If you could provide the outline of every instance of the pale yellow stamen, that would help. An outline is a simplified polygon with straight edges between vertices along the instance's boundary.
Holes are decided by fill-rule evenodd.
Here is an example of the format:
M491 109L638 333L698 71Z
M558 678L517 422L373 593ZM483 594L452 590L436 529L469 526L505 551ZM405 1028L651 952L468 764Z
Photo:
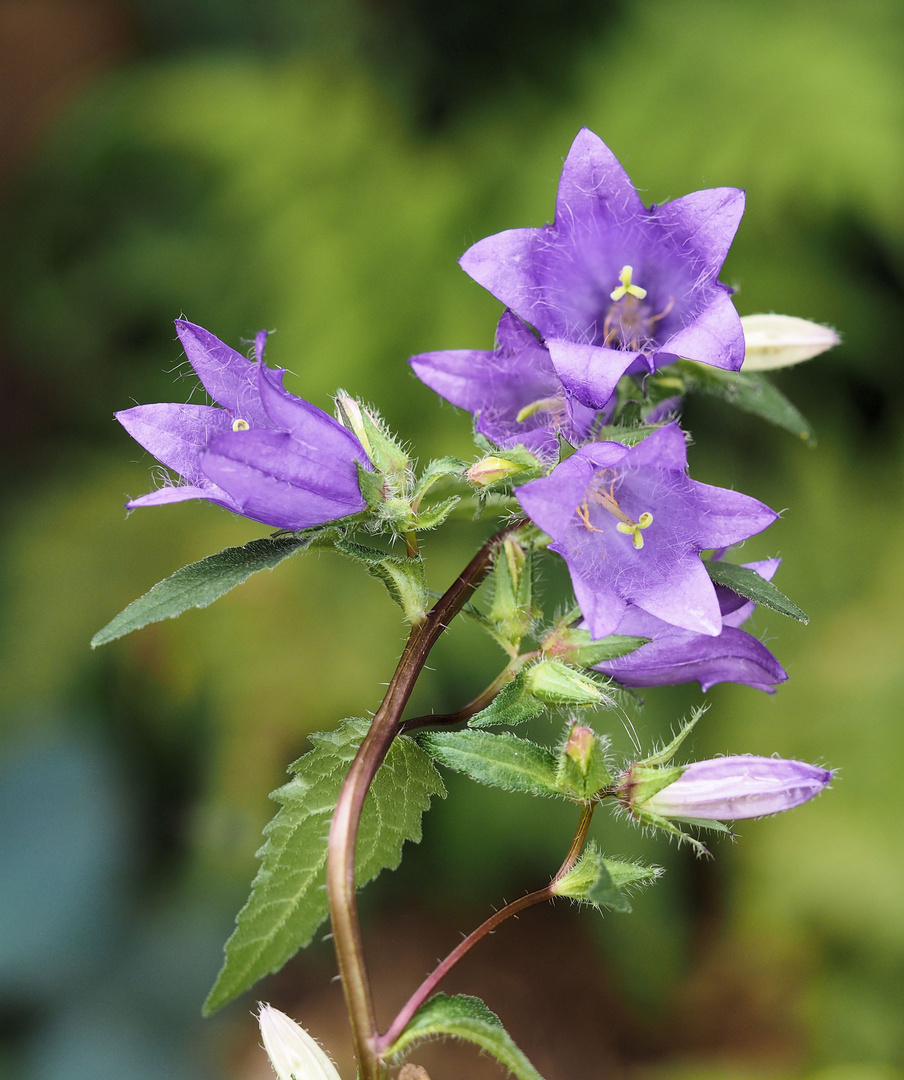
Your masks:
M244 431L250 429L250 424L245 419L235 419L232 425L232 431Z
M610 294L611 299L616 302L622 299L627 295L631 295L639 299L644 299L647 294L647 290L637 285L632 283L633 267L626 264L619 273L618 277L621 285L615 288Z
M529 404L520 410L516 417L516 422L522 422L539 412L544 411L557 412L563 407L563 399L559 397L550 397L537 400Z

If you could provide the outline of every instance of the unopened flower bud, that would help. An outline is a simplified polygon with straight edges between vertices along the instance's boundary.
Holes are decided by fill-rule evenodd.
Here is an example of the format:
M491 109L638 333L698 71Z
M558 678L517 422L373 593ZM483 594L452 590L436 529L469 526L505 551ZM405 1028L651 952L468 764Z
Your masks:
M596 736L592 729L583 725L575 725L572 729L565 747L565 753L575 764L583 776L587 774L592 753L596 743Z
M486 487L520 473L524 472L525 466L521 463L500 456L489 456L482 459L470 467L466 474L467 480L476 487Z
M526 674L526 686L531 695L544 703L581 706L597 705L609 700L595 681L563 663L553 660L544 660L530 667Z
M631 809L663 818L692 818L710 820L737 820L765 816L791 809L818 795L831 782L833 771L797 761L750 755L743 755L704 760L681 768L660 770L636 764L622 776L619 792L620 800ZM665 783L656 782L656 773L660 773ZM668 773L679 774L669 780Z
M298 1024L285 1014L271 1006L261 1003L258 1017L264 1046L278 1080L340 1080L339 1074L330 1060L314 1039Z
M399 474L404 473L409 464L409 456L394 437L390 434L381 418L373 410L362 407L358 401L345 394L339 394L335 399L339 421L356 435L371 461L381 473Z
M743 366L744 372L772 370L790 366L814 357L838 344L840 340L836 332L831 328L796 317L772 314L756 314L742 317L741 322L745 338L745 356Z

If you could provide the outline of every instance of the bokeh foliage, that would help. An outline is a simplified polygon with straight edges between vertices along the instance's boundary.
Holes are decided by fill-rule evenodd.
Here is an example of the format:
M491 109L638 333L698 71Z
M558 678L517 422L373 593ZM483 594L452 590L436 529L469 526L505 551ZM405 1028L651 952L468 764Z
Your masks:
M758 616L792 678L773 699L738 687L716 687L693 752L774 752L840 766L840 781L820 802L779 820L747 824L737 847L717 843L718 871L701 870L675 849L606 824L597 831L607 851L662 862L671 872L624 917L593 930L632 1002L675 1035L630 1075L654 1078L803 1076L817 1080L887 1080L904 1070L904 1042L896 1005L904 979L904 893L897 826L901 813L901 607L904 600L900 328L904 282L903 16L895 1L643 0L624 5L449 5L431 21L418 4L304 6L136 2L144 53L88 87L49 133L4 206L3 327L14 413L0 443L10 496L3 505L0 713L6 749L0 843L18 868L0 902L0 1005L14 1077L217 1075L194 1018L254 869L253 853L286 765L305 749L305 734L375 707L405 631L375 582L327 557L300 557L254 579L213 606L89 654L86 642L118 609L177 567L266 531L204 505L122 514L123 496L148 490L150 462L109 419L134 401L185 400L191 394L170 320L183 313L234 345L267 326L269 361L289 368L288 388L321 405L339 385L376 402L421 455L468 452L468 423L410 377L405 357L430 348L490 347L498 306L454 265L467 244L495 230L549 220L561 158L584 123L615 150L649 203L709 185L746 186L749 206L723 279L740 285L739 311L783 311L838 325L845 342L835 353L780 377L782 387L817 425L817 451L701 399L688 409L694 477L743 490L789 512L749 553L783 555L778 584L812 616L809 628ZM548 807L451 782L449 801L433 810L404 888L482 912L557 866L568 822ZM463 624L439 650L414 707L456 708L491 679L498 661ZM746 983L775 1028L791 1034L773 1055L710 1035L701 1016ZM651 693L635 724L646 746L701 697L686 690ZM465 522L428 546L433 586L442 587L468 556L479 533ZM699 893L705 885L712 940L701 962ZM399 875L380 883L375 904L391 904Z

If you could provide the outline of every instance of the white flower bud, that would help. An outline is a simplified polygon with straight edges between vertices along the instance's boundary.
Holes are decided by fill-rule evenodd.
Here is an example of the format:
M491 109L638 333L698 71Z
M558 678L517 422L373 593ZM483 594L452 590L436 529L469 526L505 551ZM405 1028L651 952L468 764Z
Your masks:
M278 1080L341 1080L333 1064L318 1044L303 1028L284 1013L266 1004L260 1003L258 1016L263 1043Z
M742 317L741 321L745 337L746 348L742 371L748 372L777 369L793 365L814 357L838 344L840 340L838 335L832 328L791 316L771 314L755 314Z

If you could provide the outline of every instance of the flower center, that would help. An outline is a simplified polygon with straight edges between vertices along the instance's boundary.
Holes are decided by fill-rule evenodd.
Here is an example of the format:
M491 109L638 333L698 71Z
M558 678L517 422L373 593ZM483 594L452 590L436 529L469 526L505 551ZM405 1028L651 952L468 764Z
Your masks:
M576 513L586 528L592 532L603 532L590 522L590 499L617 519L616 526L617 531L631 537L633 546L637 551L644 547L644 538L641 532L653 523L653 514L645 510L635 521L622 510L614 494L615 479L607 489L595 488L576 509Z
M244 431L250 429L250 424L245 419L234 419L232 426L232 431Z
M664 310L654 315L650 305L642 302L647 298L647 290L633 281L633 266L625 264L617 277L620 284L608 294L613 302L606 315L603 326L603 346L621 348L633 351L642 351L653 342L654 328L674 307L674 297L670 298Z

